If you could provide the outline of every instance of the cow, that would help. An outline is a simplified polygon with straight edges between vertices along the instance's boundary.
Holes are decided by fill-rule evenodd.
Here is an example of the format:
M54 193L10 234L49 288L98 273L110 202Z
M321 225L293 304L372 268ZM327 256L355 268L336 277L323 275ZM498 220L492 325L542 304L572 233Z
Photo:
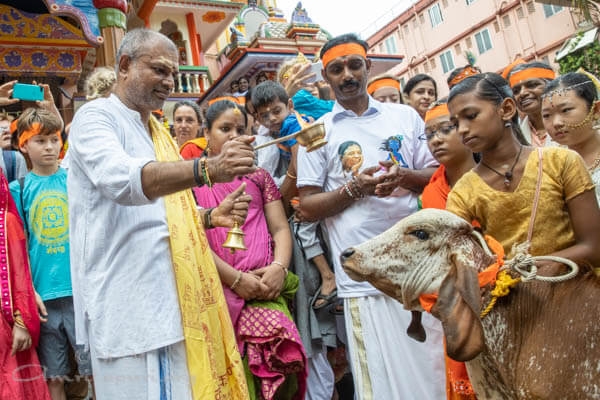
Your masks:
M563 282L553 283L536 280L518 282L506 297L500 297L486 317L480 317L481 311L490 302L492 283L480 288L477 274L496 261L496 257L483 246L469 223L447 211L427 208L405 218L388 230L366 242L342 252L341 259L343 267L350 277L358 281L368 281L383 292L401 302L409 310L424 311L419 299L421 295L437 293L437 301L431 310L432 314L442 322L448 355L458 361L465 361L472 385L479 399L600 399L600 282L590 266L581 265L575 277ZM539 272L548 275L558 271L545 271L542 266Z

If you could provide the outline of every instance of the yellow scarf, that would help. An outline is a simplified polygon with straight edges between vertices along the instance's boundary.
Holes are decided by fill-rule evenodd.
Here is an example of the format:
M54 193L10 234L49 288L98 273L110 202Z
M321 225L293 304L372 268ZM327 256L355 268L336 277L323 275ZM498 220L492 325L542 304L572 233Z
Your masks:
M236 343L235 335L220 281L208 242L199 221L194 200L190 189L164 196L172 258L183 324L188 368L194 399L248 399L249 395L242 361ZM179 161L180 157L177 147L165 128L152 116L149 125L158 161Z

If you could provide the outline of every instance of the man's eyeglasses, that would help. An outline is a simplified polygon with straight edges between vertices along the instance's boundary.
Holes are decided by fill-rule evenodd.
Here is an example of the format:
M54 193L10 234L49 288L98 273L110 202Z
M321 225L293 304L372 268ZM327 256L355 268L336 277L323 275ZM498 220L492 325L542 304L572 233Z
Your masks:
M420 139L425 140L429 142L436 136L441 139L445 136L449 135L451 133L457 128L457 124L445 123L447 124L442 124L438 126L434 129L426 128L424 134L420 136Z

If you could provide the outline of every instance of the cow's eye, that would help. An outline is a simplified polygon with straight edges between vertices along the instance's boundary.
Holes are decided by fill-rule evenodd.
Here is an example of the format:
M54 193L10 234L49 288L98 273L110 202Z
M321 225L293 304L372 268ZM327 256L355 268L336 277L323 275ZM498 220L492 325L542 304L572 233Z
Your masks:
M408 233L414 236L420 240L424 241L428 239L429 239L429 235L426 231L422 230L415 230Z

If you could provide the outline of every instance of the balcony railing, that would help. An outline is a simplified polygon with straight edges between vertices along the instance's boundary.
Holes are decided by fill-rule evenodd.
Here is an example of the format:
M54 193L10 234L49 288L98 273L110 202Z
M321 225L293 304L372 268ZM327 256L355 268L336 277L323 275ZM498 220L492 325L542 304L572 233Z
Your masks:
M207 90L211 83L208 67L204 66L188 66L184 65L179 67L179 72L175 84L174 94L187 94L196 96L200 96Z

